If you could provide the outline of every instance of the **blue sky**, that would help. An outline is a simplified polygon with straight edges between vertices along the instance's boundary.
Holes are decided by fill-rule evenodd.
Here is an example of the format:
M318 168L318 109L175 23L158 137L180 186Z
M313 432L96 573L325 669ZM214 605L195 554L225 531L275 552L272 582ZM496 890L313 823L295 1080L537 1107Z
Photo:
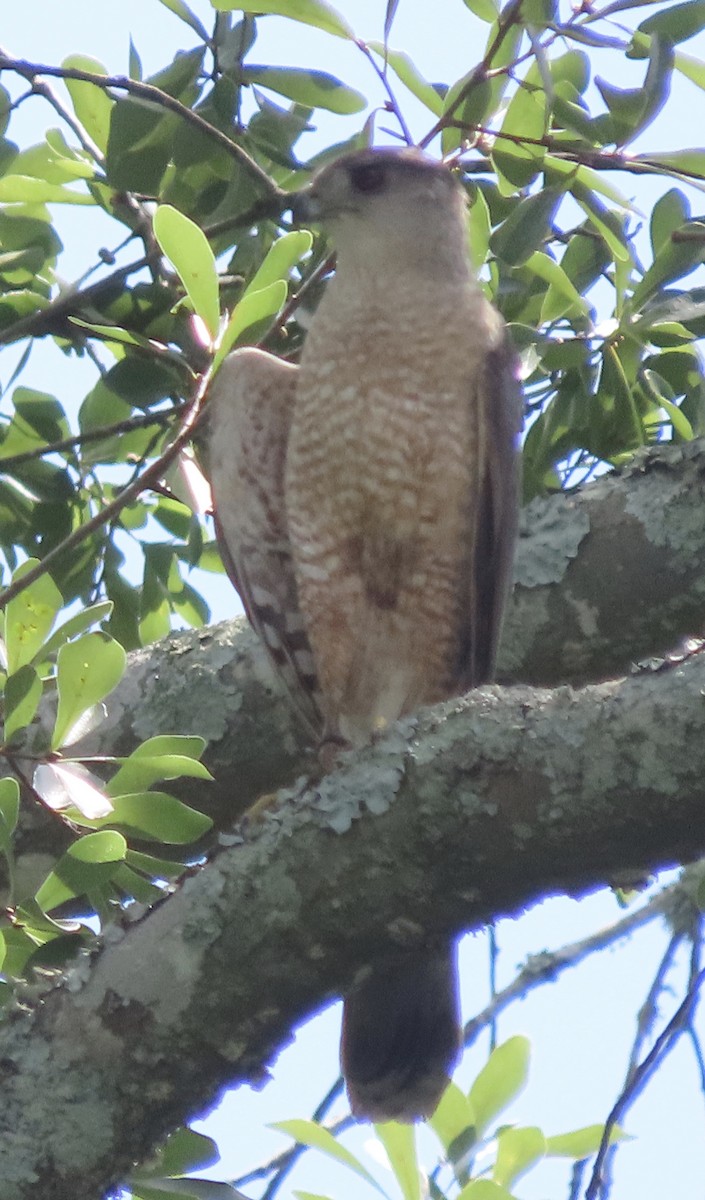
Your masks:
M551 1134L603 1119L618 1092L635 1019L665 942L655 929L595 959L517 1005L500 1021L500 1038L526 1032L535 1044L530 1088L507 1115L509 1120L540 1125ZM126 72L130 32L147 74L163 65L176 51L193 45L192 32L156 0L121 0L120 5L84 0L27 0L22 4L4 4L2 45L11 53L55 64L75 50L94 56L113 72ZM626 1127L639 1139L622 1149L617 1169L615 1199L666 1195L701 1196L705 1163L705 1106L698 1094L693 1060L683 1043L631 1114ZM267 1122L310 1113L331 1082L335 1069L339 1013L334 1009L300 1031L275 1066L275 1081L256 1094L244 1088L228 1097L200 1127L219 1139L224 1161L214 1174L235 1175L283 1145L281 1136L265 1129ZM409 52L427 78L449 81L465 72L480 55L487 31L458 0L438 0L431 6L401 0L390 43ZM549 900L518 921L502 921L498 930L501 987L528 954L580 938L619 916L615 898L605 892L583 901ZM264 20L256 56L264 61L329 69L377 100L381 94L371 71L356 47L290 21ZM692 85L678 78L673 99L642 140L651 150L692 146L703 140L705 96ZM89 363L67 359L48 342L36 350L24 383L56 392L66 404L79 401L94 381ZM67 252L61 265L68 280L90 265L102 237L93 214L82 208L78 214L60 213ZM462 953L463 1011L468 1018L488 999L487 939L480 935L465 940ZM311 1154L289 1184L334 1195L350 1194L350 1179ZM342 0L338 7L363 38L383 38L384 0ZM517 1190L527 1200L566 1195L565 1170L547 1166L526 1179ZM38 141L51 118L39 98L23 106L13 136ZM360 120L321 114L318 132L309 136L309 150L352 134ZM214 614L220 618L236 612L235 596L223 582L204 577ZM625 176L614 181L647 210L655 192L670 186ZM485 1059L486 1041L463 1068L460 1077L469 1081ZM207 26L213 17L207 0L193 0L192 6ZM7 380L16 359L10 351L0 364L0 382ZM425 127L423 115L409 105L413 132L420 134ZM705 38L690 42L684 49L705 58ZM370 1137L364 1128L353 1135L350 1143L359 1149ZM683 982L682 966L672 979L677 994ZM620 58L620 87L629 84ZM643 77L643 64L634 64L634 79Z

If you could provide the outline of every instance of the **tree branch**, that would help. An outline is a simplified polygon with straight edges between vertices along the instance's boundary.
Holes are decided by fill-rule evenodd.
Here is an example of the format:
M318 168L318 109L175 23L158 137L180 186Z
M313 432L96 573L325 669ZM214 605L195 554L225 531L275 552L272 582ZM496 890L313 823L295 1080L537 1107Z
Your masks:
M635 661L670 650L682 635L697 635L702 631L705 608L705 440L640 451L625 470L605 476L575 492L532 501L524 512L515 573L517 584L509 606L501 644L498 677L503 680L520 680L546 685L568 681L574 683L624 673Z
M698 854L705 845L705 742L702 725L705 661L694 657L677 669L574 691L489 688L405 722L317 786L280 796L280 806L121 938L30 1011L20 1010L0 1033L0 1060L5 1065L1 1119L7 1158L5 1200L55 1194L88 1200L146 1154L155 1141L231 1082L256 1080L294 1025L350 983L359 967L377 955L404 951L525 907L548 893L580 894L626 872L632 877Z
M15 58L0 48L0 71L9 70L24 77L34 86L37 77L45 76L91 83L107 92L113 89L126 92L136 98L148 101L174 113L205 135L239 163L261 187L265 195L275 202L280 201L285 195L272 180L268 173L237 143L170 94L153 85L119 75L104 75L99 73L32 62Z

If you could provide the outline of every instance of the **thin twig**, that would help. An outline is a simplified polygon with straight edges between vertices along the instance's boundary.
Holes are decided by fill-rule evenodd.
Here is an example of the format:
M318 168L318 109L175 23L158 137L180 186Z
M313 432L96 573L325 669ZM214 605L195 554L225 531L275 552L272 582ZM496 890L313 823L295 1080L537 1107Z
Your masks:
M705 182L704 172L675 167L651 159L644 161L626 152L594 150L588 147L573 151L549 134L539 138L507 132L473 124L472 131L493 139L503 139L517 145L531 145L543 148L565 161L597 170L618 170L627 173L661 173L691 179L697 182Z
M193 436L202 421L204 413L204 402L211 376L210 366L199 378L195 394L179 431L174 440L166 449L141 475L120 491L113 501L57 545L33 568L10 585L0 595L0 609L4 609L8 603L48 571L63 555L73 550L97 530L111 521L113 517L153 484L158 482L183 447Z
M666 976L674 962L676 953L685 935L682 930L673 934L669 940L643 1004L637 1015L637 1025L623 1086L624 1090L628 1088L638 1067L640 1057L646 1042L653 1030L659 1014L658 1001L664 988Z
M131 275L148 265L148 259L144 256L139 259L118 268L103 278L83 289L73 285L65 289L46 307L15 322L0 332L0 345L12 343L26 337L35 337L50 332L56 332L57 324L88 304L99 301L105 293L109 293L122 283Z
M388 100L388 111L392 112L398 121L404 140L407 146L413 145L413 137L405 120L398 102L389 82L387 72L380 67L373 53L363 40L357 39L357 46L366 57L386 93Z
M119 75L108 75L72 68L57 67L16 58L0 48L0 70L10 70L26 78L33 86L37 76L47 76L90 83L108 92L112 89L123 91L138 98L149 101L177 115L196 128L237 161L262 187L265 193L273 202L280 201L285 195L272 180L265 170L240 146L177 99L156 86Z
M629 1088L621 1093L608 1116L584 1200L596 1200L607 1195L604 1188L603 1171L615 1128L645 1087L650 1077L660 1063L673 1048L680 1037L690 1026L700 987L705 980L705 968L691 981L684 999L655 1042L651 1050L633 1074Z
M497 1000L497 969L499 954L495 924L491 923L488 928L489 970L490 1004ZM497 1015L495 1011L490 1024L489 1052L493 1052L497 1045Z
M302 1155L309 1148L297 1142L285 1155L262 1195L261 1200L272 1200ZM324 1117L343 1090L343 1080L340 1076L331 1087L313 1113L312 1119L317 1122L322 1121ZM336 1128L336 1132L341 1132L353 1122L352 1117L345 1117Z
M32 82L32 92L47 100L61 118L72 131L84 150L100 165L104 164L104 156L100 148L93 140L84 127L65 105L51 86L45 80L35 79Z
M465 1025L462 1042L466 1048L473 1044L482 1031L516 999L524 997L543 983L557 979L565 970L576 965L591 954L604 948L625 937L648 922L664 914L672 902L680 884L676 883L658 894L638 909L626 915L613 924L584 939L567 945L552 953L542 953L530 956L513 981L498 993L488 1005Z
M36 337L58 332L62 322L94 303L98 308L104 295L109 293L132 274L150 265L148 256L144 256L120 268L85 288L73 284L61 292L49 305L16 321L0 331L0 345L13 343L27 337ZM272 219L271 202L265 198L254 203L246 211L205 227L203 231L210 241L231 229L253 225L264 219ZM90 271L98 269L101 264L96 264Z
M136 416L80 434L55 441L21 453L4 458L0 456L0 471L6 472L26 462L89 443L154 424L166 425L177 414L183 410L183 403L169 409Z
M453 116L475 87L489 78L494 58L512 27L518 23L523 0L512 0L500 14L497 20L497 31L481 62L474 68L465 84L447 110L427 133L419 144L424 149L452 120ZM500 68L495 74L504 73L508 68Z

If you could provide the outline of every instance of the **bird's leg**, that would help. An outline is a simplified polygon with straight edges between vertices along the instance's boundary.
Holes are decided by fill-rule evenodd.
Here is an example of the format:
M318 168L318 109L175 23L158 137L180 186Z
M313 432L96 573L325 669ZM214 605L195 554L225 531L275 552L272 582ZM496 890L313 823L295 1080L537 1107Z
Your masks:
M340 766L343 754L353 748L351 743L336 730L326 726L320 741L317 753L323 774L329 774Z

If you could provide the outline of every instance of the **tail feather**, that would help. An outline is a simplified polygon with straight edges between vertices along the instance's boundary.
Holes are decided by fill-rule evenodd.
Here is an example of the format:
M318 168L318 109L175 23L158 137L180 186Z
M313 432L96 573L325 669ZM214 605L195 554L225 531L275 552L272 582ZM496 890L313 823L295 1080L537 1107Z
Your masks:
M450 943L439 949L421 951L375 964L371 974L345 999L341 1045L341 1063L354 1116L380 1122L392 1120L411 1122L430 1116L436 1108L458 1057L460 1041L456 953L455 946Z

